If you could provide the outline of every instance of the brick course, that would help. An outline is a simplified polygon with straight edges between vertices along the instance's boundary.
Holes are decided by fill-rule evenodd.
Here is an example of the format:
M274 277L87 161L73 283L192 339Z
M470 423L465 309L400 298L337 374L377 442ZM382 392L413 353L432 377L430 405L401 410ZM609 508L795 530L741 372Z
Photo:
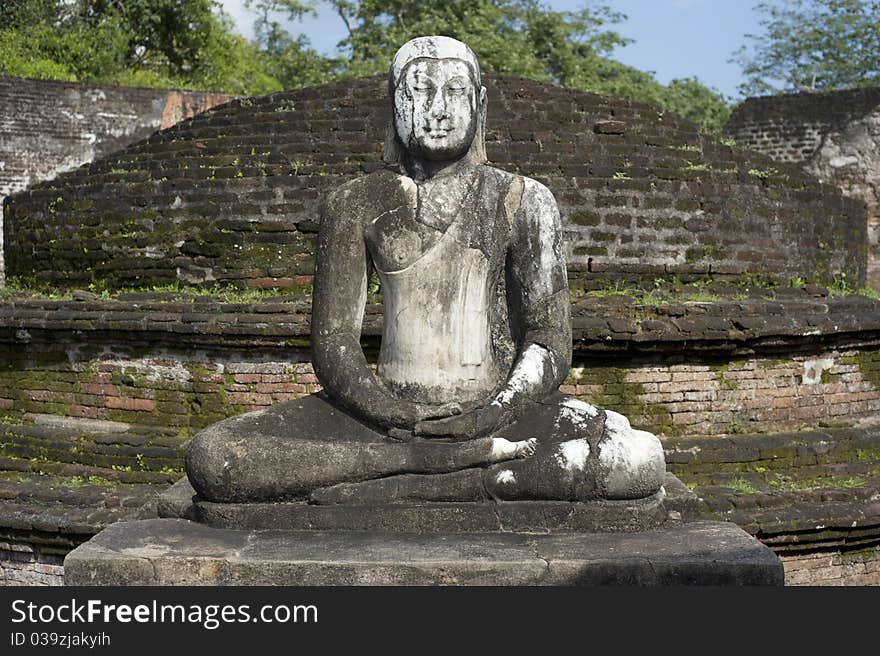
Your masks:
M388 111L386 80L374 77L233 102L155 134L139 143L14 196L8 203L8 273L62 286L150 286L172 283L266 287L307 285L313 272L313 246L322 195L348 179L378 168ZM570 268L581 276L597 279L632 273L648 280L676 275L733 276L755 271L777 276L828 279L843 271L854 285L864 280L865 208L792 168L699 134L694 125L651 106L579 92L519 78L488 75L490 117L487 150L492 165L538 178L554 192L563 216ZM594 127L613 119L613 130Z
M0 114L4 119L0 135L0 208L5 197L40 181L46 180L146 137L158 129L164 128L229 99L226 94L92 85L76 83L16 78L0 76ZM2 216L0 216L0 285L4 279Z

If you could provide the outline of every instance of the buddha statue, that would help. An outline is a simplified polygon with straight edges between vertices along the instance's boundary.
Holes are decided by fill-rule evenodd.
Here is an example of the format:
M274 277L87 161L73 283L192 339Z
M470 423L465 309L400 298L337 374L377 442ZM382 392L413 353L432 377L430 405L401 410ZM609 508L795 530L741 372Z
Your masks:
M632 428L625 417L559 393L571 363L570 301L558 207L551 192L536 180L487 166L484 139L487 102L477 58L467 45L445 36L416 37L401 47L392 61L389 80L392 114L385 146L384 168L341 185L326 197L317 244L311 331L313 364L323 391L219 422L197 434L186 448L187 475L200 498L216 502L302 501L316 504L372 502L639 499L659 492L665 473L664 453L656 436ZM368 284L373 273L380 279L384 313L381 346L375 368L366 359L360 341Z

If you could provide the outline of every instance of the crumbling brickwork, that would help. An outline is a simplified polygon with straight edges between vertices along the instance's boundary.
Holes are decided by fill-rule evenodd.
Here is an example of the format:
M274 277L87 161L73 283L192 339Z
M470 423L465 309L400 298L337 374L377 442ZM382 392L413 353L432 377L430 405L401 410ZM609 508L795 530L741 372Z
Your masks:
M171 283L290 287L307 283L314 270L313 245L323 194L351 177L378 168L387 120L387 83L381 76L231 102L8 200L7 252L9 274L60 285L153 286ZM865 229L862 205L819 185L796 169L726 145L715 137L700 135L694 125L649 105L598 96L513 77L487 76L489 95L488 157L493 165L540 179L555 193L563 216L570 266L594 280L630 273L649 280L677 275L737 276L750 272L827 281L842 272L853 285L864 280Z
M843 585L862 586L880 586L880 546L852 552L848 551L833 553L823 552L781 557L785 571L785 586L839 586Z
M0 542L0 586L63 586L63 555L53 554L49 555L41 553L37 548L30 544L19 542Z
M779 162L796 163L823 182L836 186L846 195L865 202L867 207L868 268L867 281L875 289L880 290L880 153L880 87L870 87L820 93L802 93L768 97L750 98L736 108L723 132L739 144L764 154Z
M22 190L37 182L53 178L58 174L122 148L129 144L230 99L224 94L107 86L5 77L0 76L0 183L0 206L6 196ZM3 277L2 231L0 229L0 285Z

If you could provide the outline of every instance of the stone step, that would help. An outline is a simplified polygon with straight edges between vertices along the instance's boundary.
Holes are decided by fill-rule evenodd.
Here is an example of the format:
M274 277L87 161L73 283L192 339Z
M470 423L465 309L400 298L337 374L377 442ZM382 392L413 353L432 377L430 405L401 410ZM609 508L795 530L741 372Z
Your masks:
M64 561L66 585L566 585L783 585L783 567L772 551L729 522L694 522L634 533L578 533L543 535L516 533L478 533L428 534L369 531L250 531L212 528L182 519L157 519L115 524L69 554Z

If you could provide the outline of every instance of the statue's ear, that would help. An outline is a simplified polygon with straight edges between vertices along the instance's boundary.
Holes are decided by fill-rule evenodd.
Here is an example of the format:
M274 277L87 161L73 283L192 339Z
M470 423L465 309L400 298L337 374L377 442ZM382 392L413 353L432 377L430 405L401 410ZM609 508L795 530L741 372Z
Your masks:
M475 137L470 149L470 153L471 161L475 164L484 164L487 160L485 145L486 119L487 113L487 94L485 86L480 88L479 113L477 127Z

